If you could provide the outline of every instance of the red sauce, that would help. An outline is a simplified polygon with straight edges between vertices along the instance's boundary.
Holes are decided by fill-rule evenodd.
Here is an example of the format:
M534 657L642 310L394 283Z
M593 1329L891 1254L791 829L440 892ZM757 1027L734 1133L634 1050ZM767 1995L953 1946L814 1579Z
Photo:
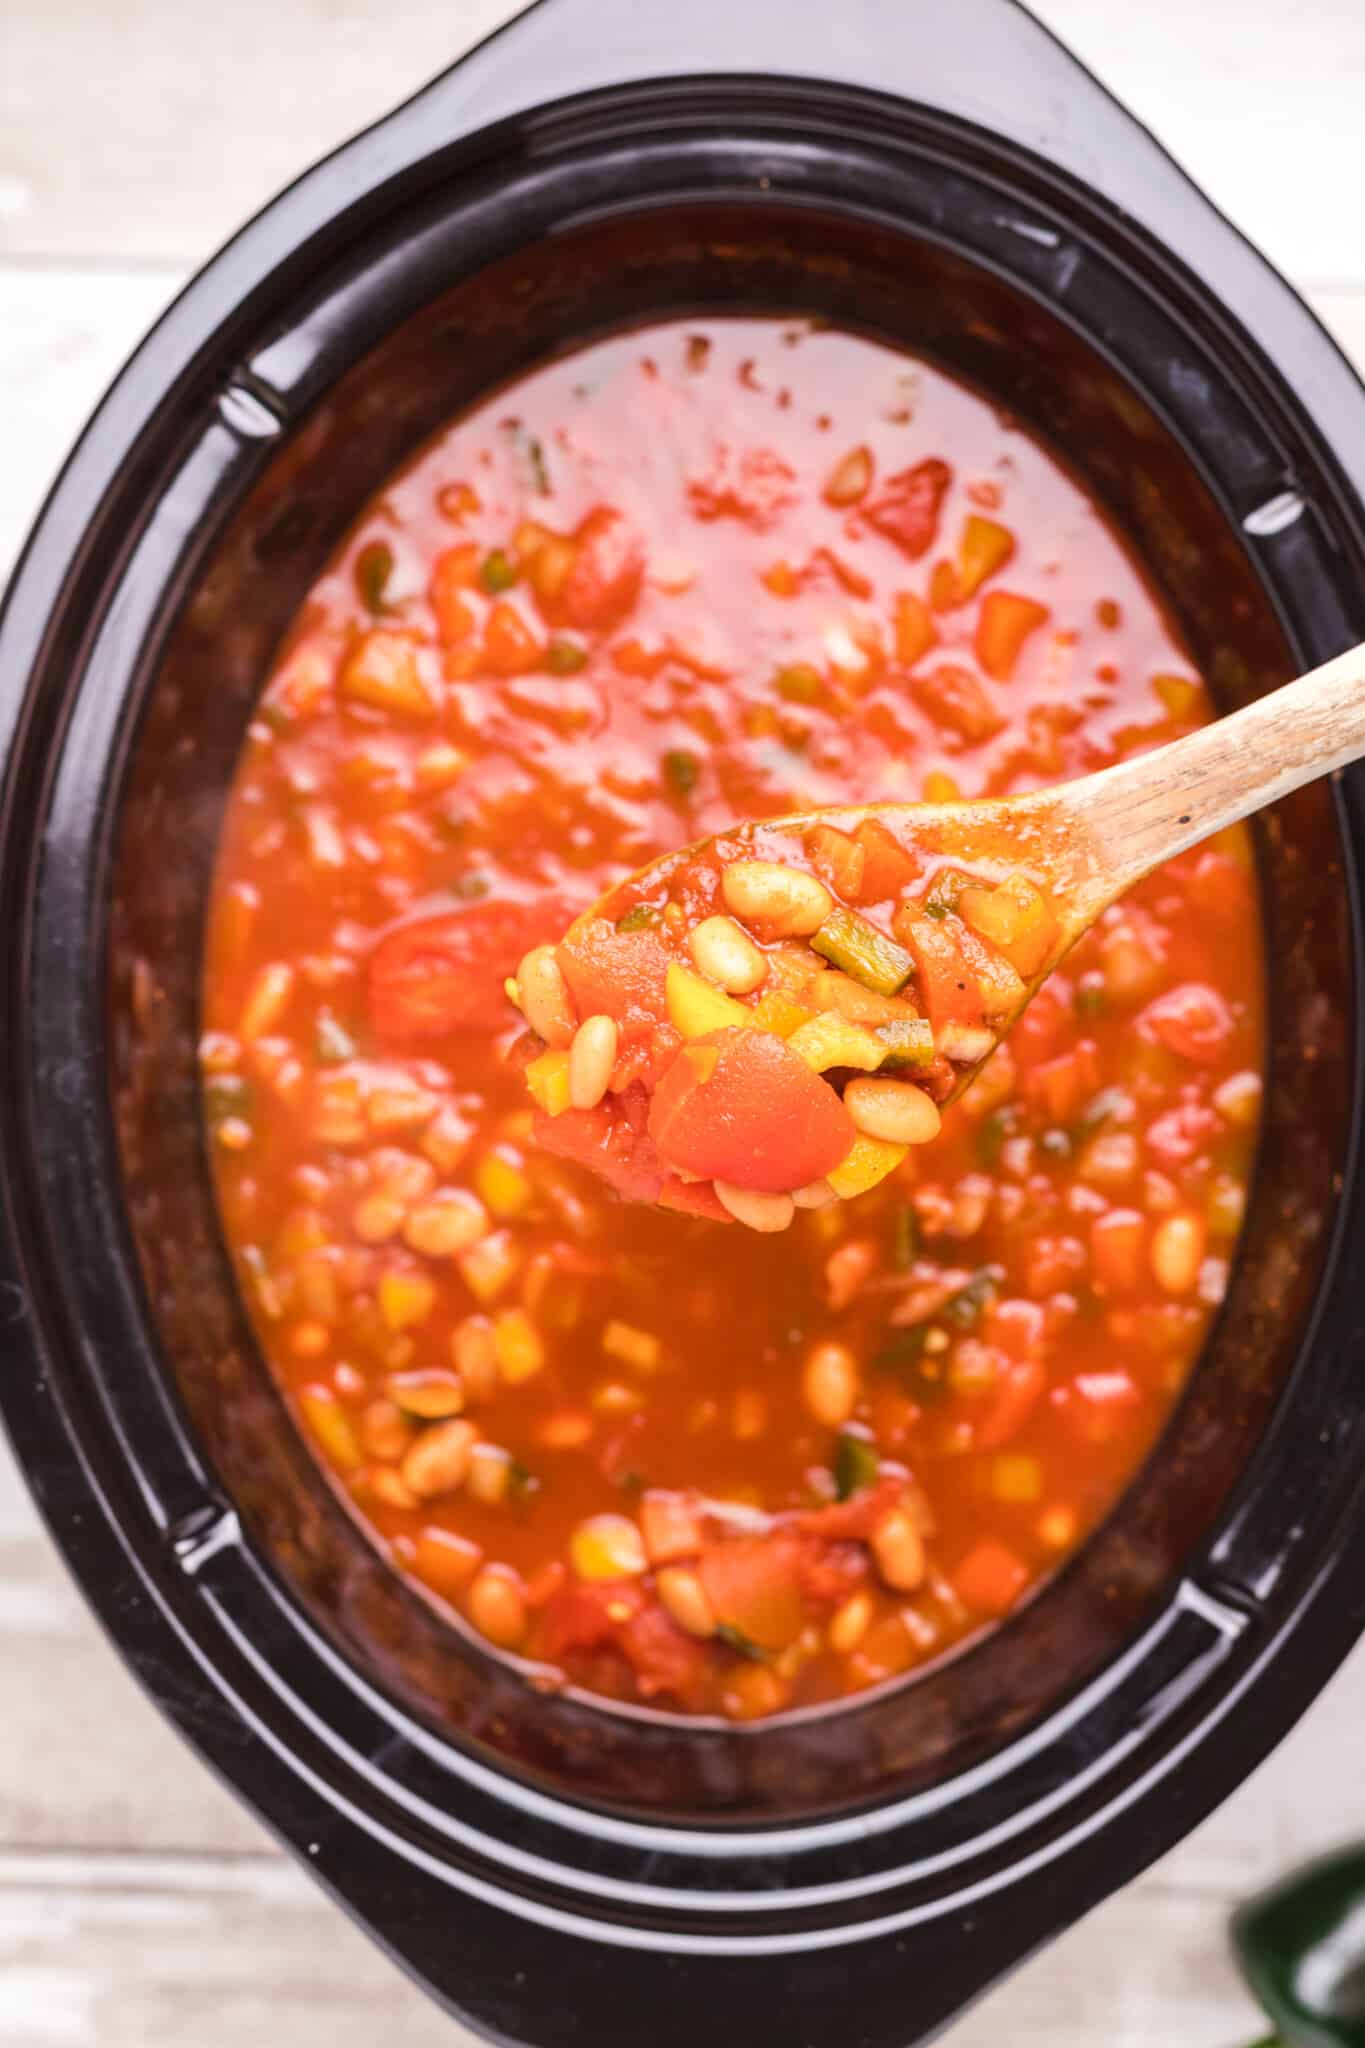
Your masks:
M225 822L204 978L206 1105L225 1229L262 1347L324 1465L389 1557L500 1648L608 1696L742 1718L836 1697L906 1671L1009 1612L1108 1512L1177 1399L1226 1282L1258 1118L1263 1017L1256 889L1240 833L1169 866L1104 917L929 1142L868 1193L767 1236L619 1202L593 1174L536 1146L501 978L632 868L736 820L825 804L1010 792L1085 772L1206 719L1206 692L1134 561L1074 480L1022 431L944 375L865 339L773 320L668 325L603 341L534 373L443 433L369 507L298 615L252 723Z

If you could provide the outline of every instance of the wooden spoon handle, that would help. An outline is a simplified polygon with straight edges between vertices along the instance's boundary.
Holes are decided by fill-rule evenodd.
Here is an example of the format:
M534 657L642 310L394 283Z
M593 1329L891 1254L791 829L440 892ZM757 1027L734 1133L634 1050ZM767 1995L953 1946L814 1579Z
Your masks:
M1057 820L1068 832L1074 909L1085 923L1154 867L1234 822L1365 754L1365 647L1358 646L1251 704L1163 748L1137 756L1055 792Z

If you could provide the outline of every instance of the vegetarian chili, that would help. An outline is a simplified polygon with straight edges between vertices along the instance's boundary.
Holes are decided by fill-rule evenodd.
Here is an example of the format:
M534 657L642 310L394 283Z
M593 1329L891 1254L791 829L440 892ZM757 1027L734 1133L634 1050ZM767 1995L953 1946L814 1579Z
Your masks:
M663 325L602 340L529 374L441 433L368 507L302 607L263 689L226 811L204 970L203 1100L226 1238L261 1346L319 1460L395 1566L538 1680L670 1710L751 1719L893 1679L1009 1613L1108 1512L1176 1401L1228 1279L1259 1115L1263 990L1255 882L1241 831L1170 864L1102 918L928 1141L897 1152L859 1201L799 1209L782 1233L734 1229L714 1182L773 1193L714 1143L717 1127L780 1104L784 1195L848 1165L849 1076L880 1088L951 1056L951 1008L934 1000L935 945L979 942L1006 963L1023 927L991 910L1009 877L908 876L875 835L800 850L823 893L814 929L780 935L729 902L662 934L646 903L557 944L602 895L652 858L728 827L817 806L1009 793L1091 770L1207 719L1207 693L1134 561L1081 488L1027 433L942 373L869 339L788 320L731 319ZM610 1062L610 1099L576 1110L562 1032L595 1020L582 1061ZM639 1165L657 1116L675 1213L621 1199ZM676 1021L668 980L691 1001L742 1007ZM708 918L722 919L704 972L693 949Z

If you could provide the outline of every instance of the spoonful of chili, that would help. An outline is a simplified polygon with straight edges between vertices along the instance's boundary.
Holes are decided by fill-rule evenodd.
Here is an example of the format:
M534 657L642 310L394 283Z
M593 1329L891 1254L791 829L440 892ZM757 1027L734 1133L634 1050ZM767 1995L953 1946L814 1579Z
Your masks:
M1083 779L1008 800L825 808L736 827L656 860L619 883L571 925L561 943L528 952L507 988L531 1029L520 1042L541 1144L587 1163L627 1197L772 1232L788 1227L795 1212L866 1192L939 1131L942 1110L964 1089L1071 947L1122 893L1166 859L1365 752L1365 649L1357 648L1217 723Z

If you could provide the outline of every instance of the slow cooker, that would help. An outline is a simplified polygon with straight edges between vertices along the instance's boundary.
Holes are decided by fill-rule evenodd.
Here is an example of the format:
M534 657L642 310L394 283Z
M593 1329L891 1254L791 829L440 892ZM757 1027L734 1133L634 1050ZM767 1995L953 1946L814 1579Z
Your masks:
M34 531L0 619L0 888L7 941L0 1110L0 1398L18 1456L57 1543L127 1663L205 1761L433 1996L494 2039L543 2047L607 2040L682 2047L708 2026L775 2048L924 2041L1032 1949L1161 1854L1251 1770L1314 1696L1365 1625L1360 1126L1361 773L1304 791L1260 821L1273 1025L1267 1126L1241 1252L1221 1319L1176 1416L1111 1519L1036 1602L965 1655L855 1703L748 1728L695 1727L540 1694L447 1627L393 1575L327 1490L253 1347L219 1236L196 1104L196 1005L204 903L228 776L273 645L331 546L385 475L441 421L532 362L598 332L689 310L800 310L898 342L964 376L1061 450L1133 540L1226 708L1365 637L1365 391L1305 308L1142 130L1014 0L851 0L835 15L774 0L545 0L274 201L193 282L127 366L77 446Z

